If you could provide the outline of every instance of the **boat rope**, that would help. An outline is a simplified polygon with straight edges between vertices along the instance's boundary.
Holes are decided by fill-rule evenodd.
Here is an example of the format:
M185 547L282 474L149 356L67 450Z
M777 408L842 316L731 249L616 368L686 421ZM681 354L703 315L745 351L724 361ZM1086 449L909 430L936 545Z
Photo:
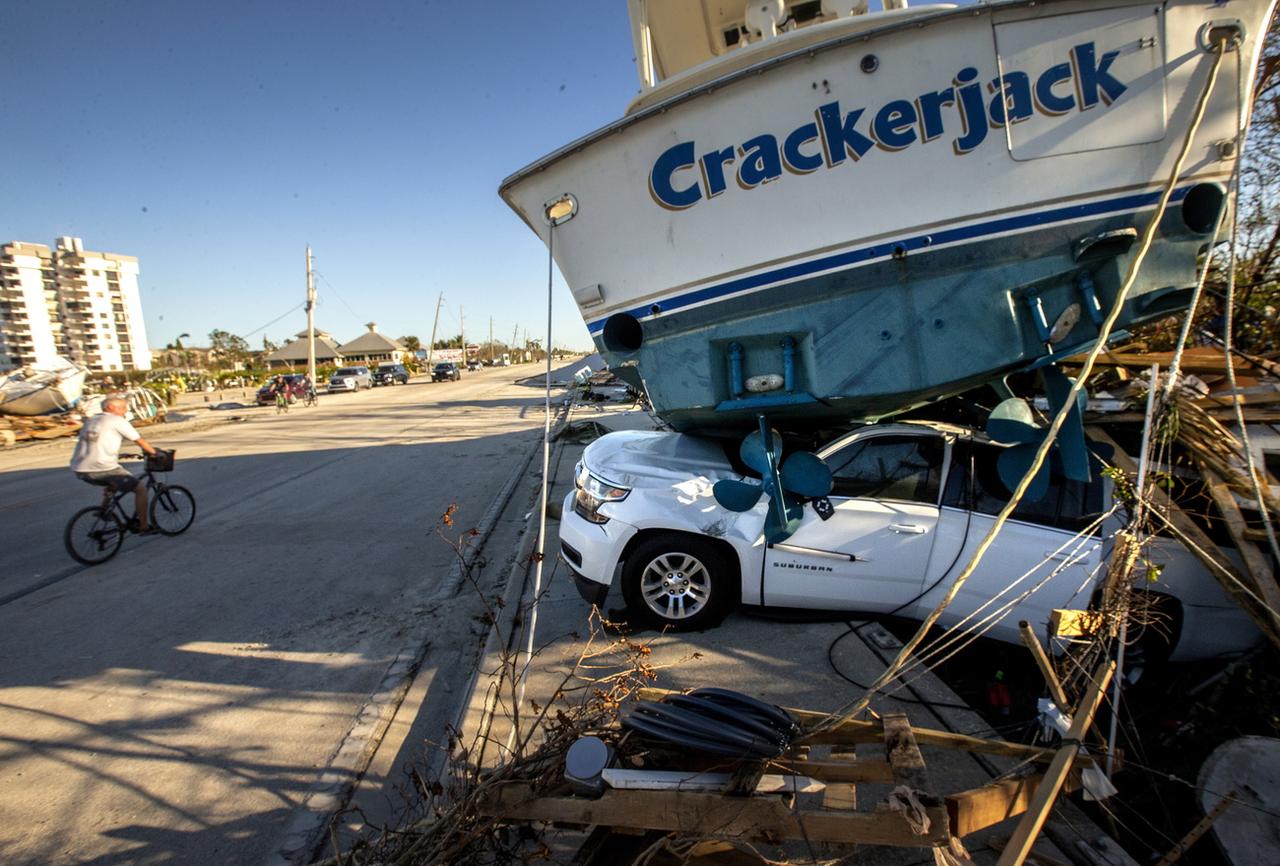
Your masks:
M897 677L899 672L981 562L987 551L1020 502L1043 465L1060 431L1090 376L1097 358L1106 347L1110 335L1123 309L1141 266L1152 245L1160 223L1175 189L1194 140L1202 122L1224 58L1226 44L1225 39L1212 54L1213 58L1206 82L1197 102L1183 142L1166 185L1143 234L1139 248L1131 260L1123 283L1080 371L1040 445L1030 466L975 551L973 556L937 605L899 652L897 657L858 700L833 714L814 729L814 734L830 730L853 718L866 708L874 695Z
M1264 497L1248 430L1243 413L1243 400L1238 388L1232 348L1239 222L1239 167L1247 124L1246 101L1240 91L1243 86L1243 44L1236 49L1239 85L1237 89L1237 107L1236 168L1232 177L1233 188L1231 192L1233 215L1228 257L1228 279L1224 315L1223 342L1225 365L1237 425L1239 430L1249 477L1274 561L1280 561L1280 550L1269 508Z
M550 483L551 418L552 309L554 265L554 236L557 223L553 218L548 227L547 312L546 339L544 346L546 360L544 390L544 420L539 518L534 567L534 579L527 625L527 638L523 664L520 669L516 701L513 711L518 725L519 713L524 704L526 687L533 658L544 567L548 500ZM518 738L519 732L517 728L511 733Z

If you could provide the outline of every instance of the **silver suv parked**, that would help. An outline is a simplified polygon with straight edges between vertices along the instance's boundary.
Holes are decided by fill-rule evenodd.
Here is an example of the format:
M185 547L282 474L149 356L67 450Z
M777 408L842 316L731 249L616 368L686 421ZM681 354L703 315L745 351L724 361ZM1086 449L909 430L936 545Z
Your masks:
M344 367L337 370L330 379L328 385L328 392L355 391L372 387L372 378L369 368L365 366L355 366L353 367Z

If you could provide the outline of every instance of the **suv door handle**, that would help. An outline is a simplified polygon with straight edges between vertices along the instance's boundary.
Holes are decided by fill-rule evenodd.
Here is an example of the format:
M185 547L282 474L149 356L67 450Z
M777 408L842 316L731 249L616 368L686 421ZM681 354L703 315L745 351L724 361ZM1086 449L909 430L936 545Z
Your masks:
M922 526L911 524L893 524L888 527L890 531L900 534L920 535L928 532L927 528Z

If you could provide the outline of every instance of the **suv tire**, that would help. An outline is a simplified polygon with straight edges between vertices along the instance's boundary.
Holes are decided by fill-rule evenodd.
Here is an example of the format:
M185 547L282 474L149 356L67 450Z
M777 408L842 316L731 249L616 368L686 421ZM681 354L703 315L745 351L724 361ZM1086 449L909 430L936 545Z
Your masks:
M731 565L719 547L709 540L681 533L666 533L643 539L628 555L622 570L622 592L632 618L660 628L668 628L675 631L692 631L712 627L721 621L736 601Z

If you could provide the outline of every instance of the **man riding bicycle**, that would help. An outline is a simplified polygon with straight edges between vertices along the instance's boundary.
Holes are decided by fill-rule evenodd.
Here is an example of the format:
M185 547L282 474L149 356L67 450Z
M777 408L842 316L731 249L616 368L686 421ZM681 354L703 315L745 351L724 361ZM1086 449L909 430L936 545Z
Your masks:
M121 466L118 459L119 450L124 440L134 442L149 456L159 452L144 439L126 419L127 401L124 397L113 395L107 397L102 403L103 413L87 420L82 427L69 468L84 482L105 488L103 494L104 503L112 493L134 491L136 504L137 533L150 534L155 531L149 526L147 487L139 483L140 479Z

